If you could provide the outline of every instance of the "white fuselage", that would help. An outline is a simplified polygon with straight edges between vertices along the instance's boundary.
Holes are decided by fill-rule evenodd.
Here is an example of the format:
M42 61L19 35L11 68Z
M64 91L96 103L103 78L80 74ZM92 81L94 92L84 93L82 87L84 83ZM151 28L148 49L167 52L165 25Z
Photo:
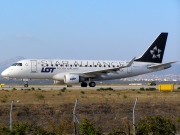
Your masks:
M30 59L28 60L24 60L16 62L19 63L23 63L20 65L13 65L6 69L2 74L3 76L11 78L26 79L50 79L62 81L64 80L64 75L67 74L72 73L80 75L86 77L91 77L93 81L100 80L104 80L117 79L129 77L160 70L163 70L161 69L148 69L147 66L151 65L154 63L140 62L136 62L134 61L132 65L130 67L126 68L121 68L115 72L111 71L111 72L105 74L101 73L94 75L96 74L91 74L85 75L83 74L92 71L100 71L98 70L117 68L125 65L129 62L123 61L106 61L86 60L55 60L35 59Z

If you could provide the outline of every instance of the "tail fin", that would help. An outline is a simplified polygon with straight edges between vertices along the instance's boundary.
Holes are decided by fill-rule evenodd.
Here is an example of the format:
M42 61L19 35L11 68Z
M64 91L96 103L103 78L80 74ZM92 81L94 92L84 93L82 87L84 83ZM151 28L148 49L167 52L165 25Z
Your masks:
M142 56L134 60L134 61L145 62L160 63L162 63L163 56L165 48L167 38L168 34L169 33L161 33L156 39L150 46Z

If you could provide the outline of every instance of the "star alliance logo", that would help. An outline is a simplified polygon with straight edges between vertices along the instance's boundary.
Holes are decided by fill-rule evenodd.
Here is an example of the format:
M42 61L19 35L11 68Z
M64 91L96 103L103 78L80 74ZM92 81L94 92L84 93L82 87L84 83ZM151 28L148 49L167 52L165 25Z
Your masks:
M160 60L161 54L159 53L163 52L161 50L156 47L158 46L155 46L152 51L151 49L150 52L152 55L153 60L154 59L159 58Z

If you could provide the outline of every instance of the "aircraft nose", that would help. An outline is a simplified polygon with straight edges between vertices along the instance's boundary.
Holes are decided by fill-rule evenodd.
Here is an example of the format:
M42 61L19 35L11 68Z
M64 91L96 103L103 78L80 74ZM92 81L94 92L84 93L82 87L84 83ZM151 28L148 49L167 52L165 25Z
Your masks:
M7 77L8 75L8 74L7 70L5 70L0 74L4 77Z

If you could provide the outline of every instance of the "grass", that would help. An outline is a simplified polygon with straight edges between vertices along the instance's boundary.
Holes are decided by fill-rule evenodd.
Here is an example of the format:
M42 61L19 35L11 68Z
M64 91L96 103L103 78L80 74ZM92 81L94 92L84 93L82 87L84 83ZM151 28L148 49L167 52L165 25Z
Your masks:
M64 93L60 90L49 90L45 91L41 90L34 90L28 91L20 90L14 91L10 90L9 92L5 91L0 91L0 106L4 112L3 114L9 115L4 108L9 108L12 100L16 101L18 100L21 102L14 102L15 107L16 109L13 114L13 119L22 117L21 121L29 117L25 112L29 110L33 117L37 118L36 120L41 124L52 120L53 119L58 120L60 115L63 119L64 116L68 115L72 116L72 112L76 98L78 98L77 111L77 115L79 122L85 117L90 117L97 124L102 126L107 125L114 127L114 125L119 125L120 122L126 122L127 119L132 119L132 109L134 105L135 99L138 98L136 109L136 113L137 119L144 116L154 114L152 115L161 113L167 115L172 116L176 118L175 116L179 117L180 107L180 92L162 92L156 91L124 90L107 91L87 90L89 89L73 90L74 89L68 90L66 89ZM44 122L38 120L42 119L44 118ZM52 109L53 114L54 115L50 114ZM2 116L0 120L5 119ZM179 123L180 119L176 119ZM81 93L86 92L83 94ZM105 118L105 120L102 119ZM129 122L132 123L132 121Z
M65 87L61 89L61 92L65 92L66 88L67 87Z
M126 99L127 97L128 96L124 94L123 97L124 98Z
M45 96L41 94L38 94L36 95L37 99L41 100L45 98Z
M139 91L136 92L139 94L141 94L141 92Z
M8 99L8 96L6 95L4 95L1 100L1 103L6 103Z
M81 91L81 94L85 94L85 92L83 91Z
M57 93L58 96L62 95L61 91L59 91L58 95Z
M129 90L118 90L111 92L113 91L103 91L103 94L101 91L93 90L72 90L62 89L60 90L46 90L48 91L36 90L26 91L22 90L14 91L10 90L7 95L8 90L4 91L0 91L0 97L1 101L5 96L6 98L7 96L6 101L3 105L7 103L8 104L13 100L21 100L21 104L37 104L42 103L41 99L46 99L46 103L51 104L64 104L71 103L75 102L75 99L78 98L80 103L81 102L86 104L87 103L104 103L106 99L108 99L114 102L119 103L123 102L123 103L127 101L128 103L130 102L134 102L134 101L136 97L143 102L151 101L152 102L160 102L164 100L164 98L170 103L179 104L180 102L180 94L176 92L166 93L168 92L150 91L145 91L141 92ZM85 99L80 97L83 95L85 94L87 98ZM127 98L129 100L123 100ZM51 96L53 95L58 95L56 96Z
M1 98L1 103L6 103L7 102L7 98L3 98L2 100Z
M151 87L145 89L144 87L140 88L141 91L154 91L158 89Z
M114 91L113 88L109 87L107 88L100 88L96 90L98 91Z

